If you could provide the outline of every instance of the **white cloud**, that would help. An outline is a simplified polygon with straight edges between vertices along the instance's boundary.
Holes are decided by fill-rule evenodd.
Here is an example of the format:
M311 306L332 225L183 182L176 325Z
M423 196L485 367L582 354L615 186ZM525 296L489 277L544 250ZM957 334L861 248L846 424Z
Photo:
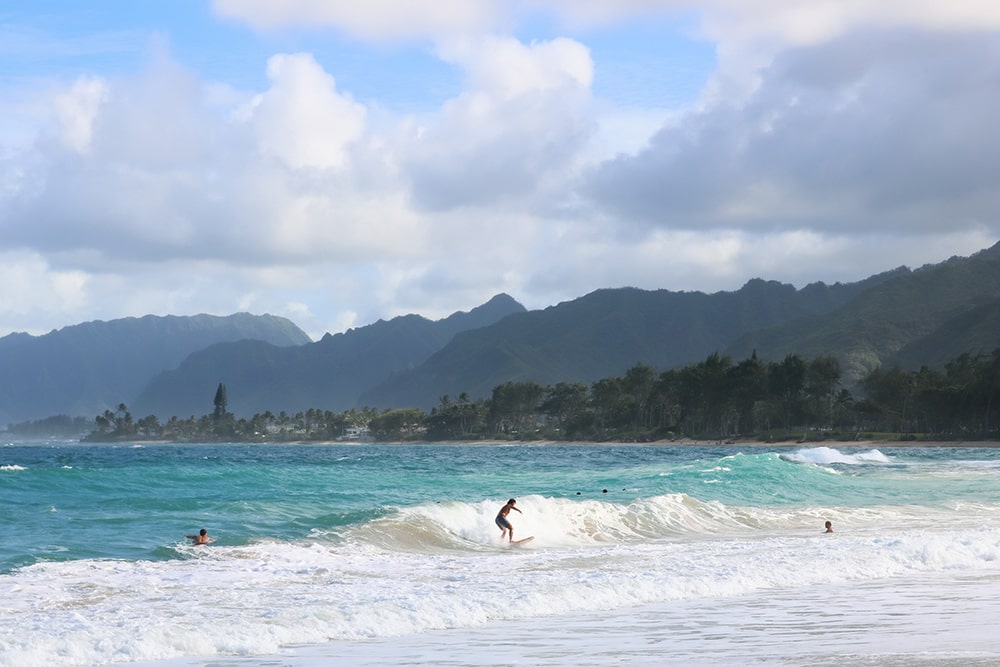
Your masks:
M526 45L513 38L490 37L485 39L453 41L439 48L439 53L445 61L456 63L467 72L470 88L489 92L502 99L510 99L529 94L543 93L568 88L589 88L593 80L593 64L587 47L573 39L561 38Z
M795 0L765 0L749 3L738 0L710 0L706 2L662 3L668 5L682 4L703 12L705 32L717 41L758 42L765 39L776 40L783 45L812 45L838 38L852 31L860 29L908 28L926 31L980 31L1000 28L1000 5L989 0L955 0L945 3L934 0L886 0L878 3L865 0L816 0L806 3Z
M32 252L8 251L0 254L0 282L3 286L3 297L0 301L0 332L26 331L22 323L26 320L35 323L27 333L39 335L74 322L74 318L83 318L92 304L87 297L90 278L85 272L53 270L41 255Z
M214 9L219 15L244 21L260 29L276 29L288 26L333 26L364 38L378 41L397 39L436 39L459 34L489 32L505 16L504 5L493 0L372 0L362 3L345 0L285 0L278 2L267 0L214 0Z
M84 76L77 79L69 90L56 95L53 105L61 136L66 145L73 150L82 153L88 150L92 137L94 121L101 105L107 100L108 89L106 83L98 77Z
M455 43L442 50L442 57L461 66L468 75L468 91L446 103L438 116L414 130L412 143L406 147L404 163L414 185L414 199L423 209L438 210L474 205L496 205L515 200L529 200L541 192L547 192L570 174L576 157L585 149L594 127L589 90L594 68L587 49L573 40L563 39L526 45L511 38L489 38L472 43Z
M214 0L217 14L248 23L262 30L279 30L288 26L331 27L351 36L374 41L427 40L439 44L506 32L536 20L550 21L569 30L598 30L606 25L640 22L649 17L681 20L691 26L691 30L716 45L719 69L704 90L708 100L740 95L756 86L758 69L767 65L776 54L789 47L815 45L842 37L855 31L905 29L929 32L992 32L1000 28L1000 5L992 0L885 0L879 3L868 0L755 0L568 0L380 0L362 5L341 0L293 0L277 3L266 0Z
M751 3L744 0L520 0L377 0L359 5L348 0L214 0L215 11L222 16L243 21L262 29L277 29L288 26L331 26L367 39L415 38L441 40L462 36L493 33L512 27L512 22L539 15L553 17L568 27L597 26L651 16L697 16L707 37L725 43L769 41L783 45L806 45L834 39L856 29L904 27L930 31L976 31L1000 29L1000 5L990 0L885 0L876 3L869 0L757 0Z
M336 62L306 53L277 54L268 61L263 89L247 91L188 70L163 53L134 76L83 75L46 100L52 132L0 154L0 237L5 247L0 282L20 290L0 302L0 332L29 318L52 326L131 315L249 310L289 316L313 336L412 311L436 318L477 305L502 290L536 309L607 286L703 290L735 289L752 276L795 282L855 280L904 262L915 266L996 243L1000 152L993 114L1000 105L1000 56L993 3L760 2L659 0L494 2L281 3L219 0L218 12L262 27L331 25L361 37L434 39L434 53L464 76L461 91L422 116L401 118L369 96L362 102L342 85ZM694 12L722 55L722 68L697 108L671 113L637 108L608 122L612 101L592 99L596 65L583 35L526 42L499 35L498 26L519 16L554 17L567 25Z
M988 35L929 35L920 31L859 33L822 45L784 51L762 74L757 90L737 104L719 101L691 113L680 122L662 130L644 151L608 162L595 172L591 184L594 199L616 215L658 227L678 229L735 228L768 230L806 228L830 232L878 228L922 232L996 222L994 214L1000 202L994 183L1000 172L1000 138L988 130L994 110L1000 107L1000 42Z
M348 96L337 93L334 79L308 54L278 54L268 60L267 73L272 86L268 91L254 98L247 113L256 131L259 148L264 153L278 157L291 167L341 167L345 165L349 145L364 136L366 109Z
M0 203L7 246L31 247L51 254L52 261L74 268L103 269L136 261L165 262L179 258L212 259L264 265L335 260L350 263L417 252L421 247L420 234L382 146L365 138L365 107L336 91L333 79L309 55L276 55L267 66L272 85L232 119L218 112L220 99L240 100L236 95L219 96L217 87L205 86L165 57L137 76L103 81L80 80L54 96L53 106L66 118L61 135L85 152L72 154L43 139L29 151L3 161L4 170L16 184Z

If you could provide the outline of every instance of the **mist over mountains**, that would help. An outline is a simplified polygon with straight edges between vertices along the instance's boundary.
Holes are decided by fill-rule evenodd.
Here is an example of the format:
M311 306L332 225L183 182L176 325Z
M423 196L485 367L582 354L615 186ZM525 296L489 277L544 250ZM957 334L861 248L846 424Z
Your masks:
M988 352L1000 346L1000 243L974 255L912 269L903 266L852 284L813 283L803 288L755 278L734 292L701 293L627 288L603 289L542 310L530 311L503 293L479 307L434 322L415 314L378 322L312 342L295 324L283 318L252 315L132 318L71 326L39 337L15 333L0 339L0 425L62 414L90 418L124 402L135 416L186 417L209 414L217 384L227 385L229 411L243 418L264 411L293 413L311 408L339 411L355 408L434 407L444 395L483 398L502 382L532 380L544 386L560 382L589 382L621 374L639 362L661 370L695 364L716 351L740 360L755 352L764 360L779 360L789 354L834 356L840 361L847 389L876 366L938 367L964 352Z

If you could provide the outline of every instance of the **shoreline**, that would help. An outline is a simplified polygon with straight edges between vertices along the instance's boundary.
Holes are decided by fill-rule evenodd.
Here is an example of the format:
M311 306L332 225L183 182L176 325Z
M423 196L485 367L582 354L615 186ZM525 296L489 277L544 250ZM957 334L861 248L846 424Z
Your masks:
M434 441L430 440L302 440L245 442L241 441L206 441L144 440L138 439L99 441L65 440L58 438L25 438L20 442L46 442L57 441L85 445L116 444L154 445L173 444L248 444L261 446L308 445L328 446L333 445L401 445L510 446L611 446L756 448L813 448L818 447L841 448L876 448L881 447L900 448L1000 448L1000 440L896 440L880 439L803 441L793 440L770 442L751 439L701 440L686 438L657 440L645 442L623 441L545 440L513 440L491 439ZM18 438L11 438L15 443Z
M510 440L484 439L480 440L410 441L372 440L287 441L249 444L274 445L350 445L357 446L380 445L403 446L407 445L480 446L576 446L657 447L782 448L814 448L818 447L841 448L875 448L884 447L901 449L906 448L1000 448L1000 440L964 441L902 441L877 439L842 441L789 441L769 442L753 440L699 440L684 438L672 440L661 440L645 442L616 441ZM156 441L161 444L170 444L170 441ZM173 444L202 444L202 443L177 443ZM220 443L203 443L208 444L224 444Z
M516 441L500 440L449 441L443 442L432 441L410 442L372 442L359 444L433 444L484 445L537 445L541 446L558 445L631 446L724 447L737 448L742 447L765 448L810 448L819 447L840 448L844 447L857 448L875 448L880 447L903 448L1000 448L1000 441L991 440L977 441L905 441L883 440L831 441L791 441L769 442L753 440L697 440L683 439L642 442L595 441L521 440ZM338 442L325 444L344 444Z

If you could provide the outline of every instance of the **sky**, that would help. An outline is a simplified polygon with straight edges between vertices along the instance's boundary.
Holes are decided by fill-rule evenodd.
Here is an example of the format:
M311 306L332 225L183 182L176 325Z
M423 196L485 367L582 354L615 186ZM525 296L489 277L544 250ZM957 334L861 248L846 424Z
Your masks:
M135 316L251 313L287 316L314 339L411 312L433 319L474 308L503 291L530 309L541 309L609 286L711 292L737 290L753 277L793 284L851 282L904 265L913 268L975 253L1000 241L1000 4L990 0L502 0L105 0L88 4L53 0L6 0L0 7L0 336L16 331L38 335L73 324Z

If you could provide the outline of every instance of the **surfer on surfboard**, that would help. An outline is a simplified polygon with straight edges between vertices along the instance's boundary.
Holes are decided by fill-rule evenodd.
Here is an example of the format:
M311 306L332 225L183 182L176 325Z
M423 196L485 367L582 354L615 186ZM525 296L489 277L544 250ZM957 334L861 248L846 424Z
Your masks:
M501 541L506 535L509 542L513 543L513 527L507 518L511 510L515 510L523 514L515 505L517 501L512 497L499 511L494 522L501 528Z

